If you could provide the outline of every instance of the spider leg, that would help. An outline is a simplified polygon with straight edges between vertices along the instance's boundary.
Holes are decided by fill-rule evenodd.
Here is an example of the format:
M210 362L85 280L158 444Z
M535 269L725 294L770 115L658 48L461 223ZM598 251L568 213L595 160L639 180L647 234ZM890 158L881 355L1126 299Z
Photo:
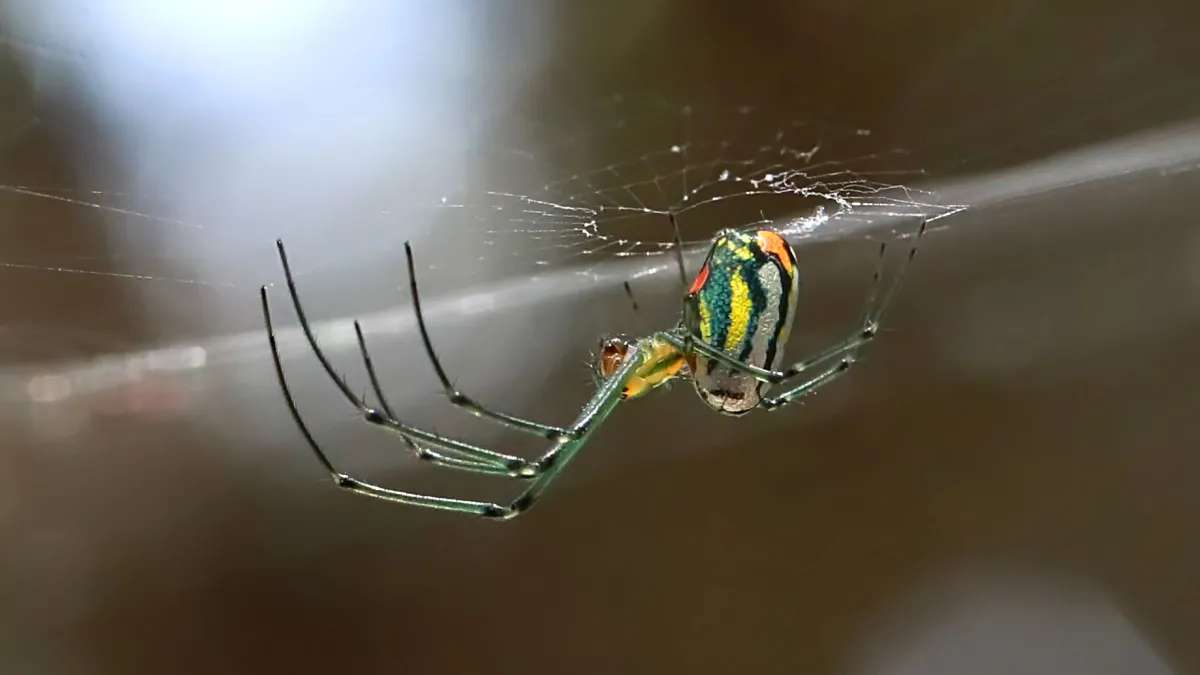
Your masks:
M873 275L871 290L864 304L863 317L858 331L842 342L824 350L814 357L798 363L785 371L788 379L806 370L814 360L824 360L837 355L844 355L844 360L851 365L858 361L858 354L862 348L877 336L883 314L894 300L914 259L922 239L927 229L928 221L923 218L914 235L912 244L902 265L895 273L894 279L884 295L880 295L887 246L886 242L880 245L878 262Z
M763 399L760 405L767 410L774 410L799 399L843 375L857 362L860 350L877 335L881 317L896 295L912 261L927 227L927 221L923 220L917 230L905 261L888 290L879 301L882 275L887 247L886 243L880 245L879 260L873 276L872 289L864 305L864 312L861 326L858 332L840 343L824 350L816 356L801 362L788 370L789 374L802 372L812 365L815 360L826 360L838 356L842 357L838 364L806 380L775 396Z
M466 470L474 470L481 473L508 473L508 466L500 462L491 463L475 460L465 460L460 457L451 457L416 445L408 436L401 434L401 438L420 459L448 466L452 466ZM356 320L354 326L361 355L375 395L388 419L394 421L398 418L383 391L367 347L360 322ZM498 467L503 470L498 472L493 470ZM365 396L357 400L364 400Z
M836 364L786 391L778 395L761 399L759 406L765 410L772 411L784 406L812 393L819 388L844 375L854 363L852 357L848 356Z
M478 417L495 421L515 430L540 436L549 440L554 440L570 437L574 432L565 428L543 424L486 408L474 399L455 388L449 379L434 349L422 312L411 246L407 241L405 247L409 278L410 292L419 330L426 353L451 403Z
M449 467L488 473L515 476L529 475L531 467L528 461L518 457L495 452L460 441L440 436L407 424L394 417L371 408L352 391L343 377L339 375L319 345L304 312L282 242L278 240L277 245L293 307L299 324L314 354L327 374L333 381L346 400L362 414L364 419L373 424L391 430L401 436L409 446L415 449L420 459ZM262 290L263 309L269 333L273 333L266 290L265 286ZM449 456L414 446L418 441L445 451Z
M664 333L663 338L677 348L684 351L691 350L699 353L734 370L748 375L762 382L773 384L778 384L809 370L814 367L859 347L868 342L871 338L859 335L828 348L796 364L784 371L775 371L762 368L741 361L695 336L682 336Z
M337 486L348 491L379 499L416 506L484 516L502 510L501 506L491 503L423 495L380 487L353 478L337 470L320 447L304 421L286 379L270 318L266 287L263 286L261 293L272 356L278 380L291 416L317 459L333 478Z
M339 488L374 498L415 506L469 514L490 519L511 519L526 511L544 492L584 445L590 435L611 413L620 401L621 391L644 360L640 349L624 362L615 374L605 382L581 411L571 429L573 433L557 440L549 451L542 455L535 465L537 477L531 485L508 505L425 495L385 488L367 483L338 471L321 448L304 421L286 379L271 319L267 290L265 286L260 289L265 322L276 374L289 411L311 450ZM411 435L448 449L461 449L464 444L402 424L401 435ZM366 418L370 421L375 412L367 408ZM318 352L318 359L325 363L324 355ZM345 383L335 376L334 380L344 387Z
M569 428L571 434L556 441L552 447L537 460L537 475L529 486L513 501L499 513L488 515L506 519L514 517L527 510L539 499L584 446L591 434L612 412L621 401L621 392L637 369L644 364L644 351L639 344L631 348L627 357L616 372L606 380L589 401L585 404L576 420Z

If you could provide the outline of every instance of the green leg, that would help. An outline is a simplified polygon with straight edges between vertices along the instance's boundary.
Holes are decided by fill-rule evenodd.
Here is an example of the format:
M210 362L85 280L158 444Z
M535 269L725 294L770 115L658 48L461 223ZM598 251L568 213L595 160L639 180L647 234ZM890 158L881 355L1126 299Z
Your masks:
M794 387L776 396L765 398L760 402L760 407L768 411L775 410L814 392L818 388L844 375L855 362L848 356L835 365Z
M337 487L374 498L420 507L445 510L482 516L497 507L489 503L423 495L384 488L360 481L338 471L322 450L304 421L288 385L282 365L276 340L270 321L266 287L262 287L261 293L267 326L267 331L276 373L287 407L303 437L320 463L333 478Z
M823 350L815 355L797 363L784 371L773 371L757 367L741 361L719 349L694 337L689 341L693 350L735 370L751 376L760 381L772 384L780 384L834 358L859 349L874 338L876 332L872 327L849 339ZM682 350L687 340L673 337L673 344Z
M860 345L866 342L857 342L853 344L843 342L801 362L787 371L774 371L758 367L741 361L695 336L689 337L679 333L659 333L660 338L685 353L691 351L701 354L734 370L748 375L762 382L778 384L813 367Z
M584 407L574 424L570 426L571 437L560 440L546 453L537 460L538 475L523 493L501 512L487 515L505 519L514 517L528 509L540 498L586 443L592 432L606 420L621 400L621 393L635 371L643 364L645 351L641 348L645 339L631 348L620 369L604 382L594 396Z
M576 421L569 429L570 434L556 442L553 447L532 465L531 473L521 476L537 478L519 497L508 505L425 495L389 489L363 482L338 471L316 441L299 411L285 376L271 319L266 286L260 289L265 322L274 365L283 396L295 423L315 456L340 488L374 498L415 506L464 513L492 519L511 519L528 509L543 493L583 446L593 430L607 418L620 401L620 393L637 368L643 364L642 351L636 348L615 375L605 382L583 409ZM454 452L480 451L484 459L470 460L439 456L438 464L485 473L505 473L501 468L484 462L494 456L508 457L399 423L396 428L379 413L366 408L367 420L393 429L404 438L411 437ZM306 328L305 332L323 365L347 398L353 401L359 400L332 368L311 336L311 331ZM308 325L301 316L302 325Z
M446 449L454 456L444 454L416 445L408 436L398 432L402 439L416 455L420 459L438 465L486 474L498 474L516 477L527 476L531 466L522 459L513 457L520 463L506 461L503 456L492 457L490 451L478 449L487 455L463 453L453 448ZM384 412L384 416L375 415L368 409L363 411L365 419L389 429L400 423L383 390L366 344L360 322L355 321L354 326L363 362L374 392ZM355 397L351 404L361 402L361 398Z
M456 389L450 381L435 351L425 323L421 307L411 245L406 241L405 247L410 287L410 293L419 330L426 353L444 390L452 404L475 416L497 422L515 430L540 436L549 440L570 440L574 432L565 428L543 424L486 408L472 398Z
M917 230L903 266L883 297L879 301L887 245L882 243L879 249L879 260L873 276L871 292L865 302L861 327L856 335L789 369L788 373L801 372L815 363L842 356L838 364L780 394L763 400L761 407L767 410L775 410L814 392L818 388L844 375L857 361L861 349L877 335L882 314L897 294L908 268L915 256L920 242L927 228L927 221L923 220Z
M758 368L735 359L722 352L717 352L721 358L713 357L731 368L748 374L762 381L775 384L775 378L760 377L759 372L772 376L780 374L787 376L777 381L782 382L796 375L807 372L814 367L827 363L836 358L840 359L837 364L822 371L779 395L763 399L759 406L769 411L783 406L811 393L816 389L842 376L857 360L857 354L861 347L869 342L875 333L865 333L828 348L811 357L800 362L787 371L777 373ZM695 350L709 356L709 351L702 351L694 341ZM681 349L685 341L675 338L678 342L677 347Z
M316 358L347 401L358 410L368 422L395 432L424 460L454 468L483 473L516 476L527 475L532 471L529 463L524 459L491 451L425 431L402 422L393 415L386 415L369 407L350 388L343 377L339 375L319 345L305 314L283 246L280 240L277 245L289 293L298 322ZM263 311L268 331L272 331L268 299L265 286L262 290ZM445 451L448 455L416 447L415 440ZM364 347L361 330L359 326L360 349ZM364 359L369 361L369 355L364 354ZM375 372L372 365L368 374Z

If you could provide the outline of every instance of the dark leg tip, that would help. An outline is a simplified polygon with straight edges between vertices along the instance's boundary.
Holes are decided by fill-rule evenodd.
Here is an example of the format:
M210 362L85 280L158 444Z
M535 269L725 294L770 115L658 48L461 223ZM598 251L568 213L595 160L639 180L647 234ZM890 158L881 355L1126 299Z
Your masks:
M511 510L495 506L489 506L480 514L485 518L503 520L507 520L515 515Z
M538 468L539 472L544 472L553 468L559 459L559 455L555 453L546 456L538 462Z
M535 501L535 497L531 493L527 493L516 500L511 504L509 508L513 516L517 515L529 509Z
M507 461L505 466L508 471L516 476L528 478L535 476L537 473L536 468L525 461L520 459L515 459Z

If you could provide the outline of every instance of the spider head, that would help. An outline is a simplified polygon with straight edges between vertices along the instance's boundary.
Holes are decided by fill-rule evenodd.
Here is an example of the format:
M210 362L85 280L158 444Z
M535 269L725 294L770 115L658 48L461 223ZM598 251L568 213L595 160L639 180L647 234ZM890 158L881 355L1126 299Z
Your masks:
M605 336L600 340L598 348L594 355L593 368L594 372L601 380L605 380L613 375L621 366L632 347L632 341L624 336Z

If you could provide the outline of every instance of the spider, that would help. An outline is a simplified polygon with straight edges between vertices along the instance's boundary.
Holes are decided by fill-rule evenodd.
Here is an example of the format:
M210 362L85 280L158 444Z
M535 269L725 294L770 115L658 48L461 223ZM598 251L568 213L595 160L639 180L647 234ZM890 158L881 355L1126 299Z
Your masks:
M521 480L527 486L513 502L502 504L420 494L380 487L339 472L321 448L304 421L286 380L272 322L266 285L259 289L266 331L281 392L298 429L319 462L342 489L382 500L508 521L527 511L545 492L622 400L636 399L677 378L691 380L700 398L717 413L739 416L757 408L774 411L807 395L845 374L857 360L860 350L877 336L881 315L898 289L927 226L922 220L906 259L886 294L879 294L887 244L881 244L870 292L865 302L862 321L852 335L806 359L779 371L800 291L799 269L793 247L772 229L724 229L713 237L705 262L689 286L678 225L673 215L676 261L686 291L678 325L636 340L621 335L602 338L592 364L599 388L569 426L547 425L490 409L453 387L435 351L422 313L411 246L406 242L405 250L412 305L425 352L451 403L474 415L550 442L549 450L532 460L493 451L419 428L400 420L384 395L358 320L354 322L359 351L380 408L372 407L354 393L323 352L304 313L282 241L276 242L287 286L299 324L316 358L344 397L369 423L395 432L418 458L439 466ZM780 394L767 395L771 385L788 385Z

